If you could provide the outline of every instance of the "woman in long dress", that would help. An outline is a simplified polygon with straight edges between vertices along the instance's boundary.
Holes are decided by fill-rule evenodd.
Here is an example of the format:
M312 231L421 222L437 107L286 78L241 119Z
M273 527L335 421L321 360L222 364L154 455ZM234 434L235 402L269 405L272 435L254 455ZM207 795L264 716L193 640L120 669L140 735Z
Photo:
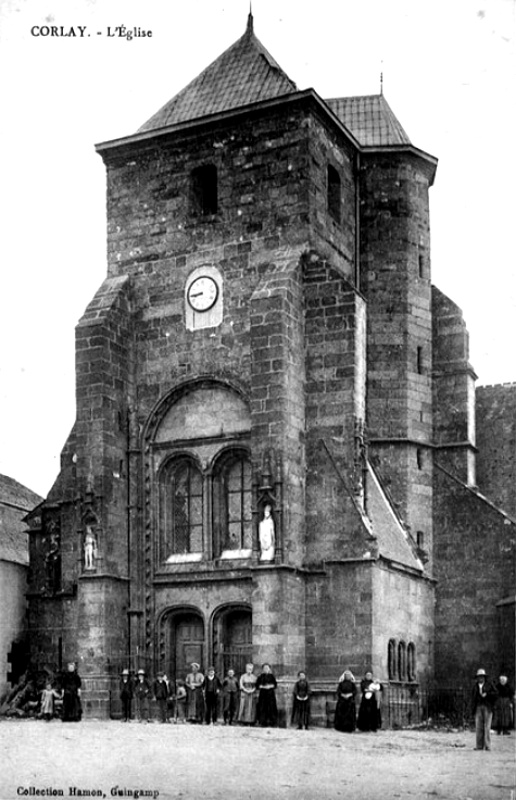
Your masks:
M70 721L80 721L82 714L82 710L80 698L81 680L78 674L74 662L68 663L68 671L63 674L61 683L63 692L62 718L63 722Z
M262 664L262 673L257 677L256 686L258 692L257 709L256 713L258 723L263 727L274 727L277 723L277 707L275 693L277 682L275 677L272 672L269 664Z
M205 709L203 691L204 681L204 677L200 671L200 666L197 662L192 662L191 667L191 672L187 674L185 683L187 692L187 720L194 723L202 723L204 717Z
M241 675L239 684L240 686L240 704L238 717L238 721L243 724L252 725L256 722L256 703L257 693L256 686L257 678L254 674L254 666L251 662L246 665L246 671Z
M513 713L514 691L508 682L507 675L501 675L496 688L498 695L494 708L494 726L497 731L498 735L510 735L510 730L513 726Z
M339 683L337 689L337 704L335 714L335 729L342 732L354 732L356 725L356 715L355 700L356 688L354 676L350 670L346 670L339 679Z
M377 698L377 693L381 691L381 685L374 680L371 672L367 672L364 678L361 682L361 701L359 710L357 727L362 731L371 731L376 732L379 726L379 710Z
M308 730L310 715L310 687L304 672L300 671L298 674L298 679L294 686L293 695L292 725L297 725L298 730L304 728Z

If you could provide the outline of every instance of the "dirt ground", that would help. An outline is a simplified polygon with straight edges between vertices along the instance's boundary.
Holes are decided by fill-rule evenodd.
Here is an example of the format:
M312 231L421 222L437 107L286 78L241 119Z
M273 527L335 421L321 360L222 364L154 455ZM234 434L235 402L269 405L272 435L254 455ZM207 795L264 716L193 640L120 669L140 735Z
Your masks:
M515 800L515 737L494 737L491 752L474 752L474 732L409 731L343 734L328 728L306 731L233 727L86 721L75 723L4 719L0 721L1 766L0 771L0 800L14 800L21 797L152 797L162 800L217 799L245 800L249 798L289 800L323 800L337 798L348 800L428 800Z

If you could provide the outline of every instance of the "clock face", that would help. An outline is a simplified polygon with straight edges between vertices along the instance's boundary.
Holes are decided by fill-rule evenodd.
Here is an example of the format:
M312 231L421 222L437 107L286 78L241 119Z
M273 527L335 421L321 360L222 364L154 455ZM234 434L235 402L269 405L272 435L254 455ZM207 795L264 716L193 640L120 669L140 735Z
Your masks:
M216 281L212 277L206 276L200 276L194 280L188 288L187 297L188 302L194 311L199 312L207 311L212 308L216 301L219 293L219 288Z

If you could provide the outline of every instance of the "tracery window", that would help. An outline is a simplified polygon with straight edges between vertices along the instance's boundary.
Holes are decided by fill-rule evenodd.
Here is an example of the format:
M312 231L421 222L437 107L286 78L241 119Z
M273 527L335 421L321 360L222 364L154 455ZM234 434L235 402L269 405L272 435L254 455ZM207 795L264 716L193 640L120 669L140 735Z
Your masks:
M241 449L224 454L218 462L214 471L213 488L213 519L214 553L217 558L225 551L252 551L251 477L251 466L249 458L246 452Z
M162 559L175 554L185 554L201 552L203 548L203 477L197 465L191 457L180 457L170 462L163 471L160 478L160 522L161 534L160 538Z

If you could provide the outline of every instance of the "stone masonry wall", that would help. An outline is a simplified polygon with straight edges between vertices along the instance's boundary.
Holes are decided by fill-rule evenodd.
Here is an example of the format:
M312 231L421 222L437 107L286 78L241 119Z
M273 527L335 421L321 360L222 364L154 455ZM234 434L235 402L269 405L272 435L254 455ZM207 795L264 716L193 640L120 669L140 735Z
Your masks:
M251 413L251 450L254 472L259 472L265 452L273 448L280 461L284 485L282 559L288 563L301 564L304 556L305 442L303 308L300 260L309 240L309 206L315 193L326 199L326 147L336 161L335 146L318 125L320 163L308 165L309 139L316 127L299 108L285 111L208 129L158 138L152 142L104 154L108 167L108 246L110 275L131 274L136 338L136 413L138 426L144 430L153 408L180 385L206 377L237 387L249 402ZM224 307L221 325L196 331L186 329L184 286L193 270L208 264L217 266L223 277ZM195 213L190 202L191 170L208 162L217 166L218 212L205 218ZM354 248L349 242L351 225L336 226L326 244L339 253L346 251L350 263ZM150 636L156 609L146 600L146 628ZM259 637L261 650L272 647L265 631ZM353 205L346 204L345 220L353 211ZM140 558L146 561L149 542ZM131 602L138 608L137 593Z
M435 584L425 577L416 577L398 568L389 567L381 563L374 573L373 628L373 652L371 656L371 667L375 675L386 682L389 678L388 659L388 645L390 640L394 640L397 649L398 643L404 643L406 648L410 642L415 645L415 680L424 686L432 674L433 666L434 634ZM409 678L406 669L402 681L398 669L392 679L401 683Z
M432 287L433 335L433 347L434 441L439 450L439 463L448 468L458 477L471 485L475 483L474 445L475 441L474 381L476 377L469 362L469 337L460 308L435 287Z
M314 571L307 577L306 604L307 619L306 626L306 662L307 674L321 680L333 681L336 685L344 669L350 669L359 676L372 649L372 602L373 562L350 561L327 562L319 572Z
M512 643L499 641L497 604L508 598L514 599L515 571L516 525L492 504L441 469L436 468L436 485L434 493L434 544L436 589L435 678L445 684L462 680L468 685L477 668L482 667L492 675L498 675L503 668L514 678L514 625L512 629Z
M363 158L360 175L360 216L361 288L367 300L368 335L367 354L367 428L370 441L370 454L403 519L415 531L419 527L418 511L423 503L429 509L431 504L432 420L431 372L432 360L428 190L431 177L427 165L413 156L371 155ZM431 549L431 525L428 521L426 535Z
M323 260L312 253L305 258L305 319L306 366L307 496L306 512L307 540L306 561L318 563L325 559L354 556L356 544L363 551L363 525L352 501L363 502L363 468L365 400L365 357L364 302L351 285Z
M477 483L481 492L488 497L510 515L516 518L516 383L491 386L481 386L476 388L476 441L478 449L477 462Z

